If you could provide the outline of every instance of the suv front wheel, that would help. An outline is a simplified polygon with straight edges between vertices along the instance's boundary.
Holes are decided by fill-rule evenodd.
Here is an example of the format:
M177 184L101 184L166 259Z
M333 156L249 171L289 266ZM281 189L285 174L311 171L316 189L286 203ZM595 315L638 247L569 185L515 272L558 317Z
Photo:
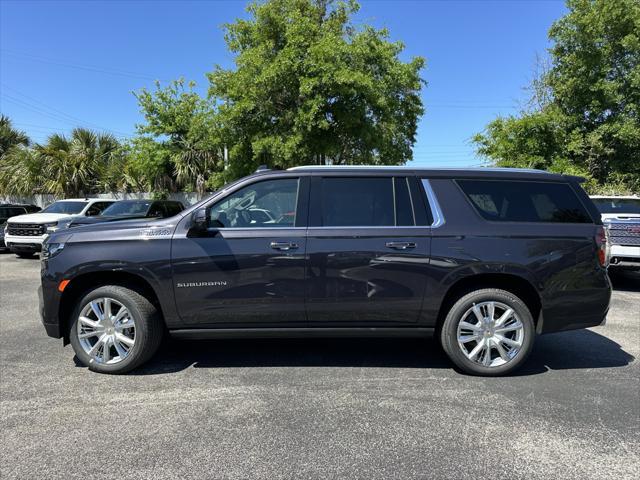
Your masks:
M163 330L162 321L157 310L149 300L137 292L121 286L103 286L89 292L81 298L76 307L70 331L70 342L79 360L91 370L104 373L125 373L148 361L157 350L162 340Z
M488 376L495 376L508 374L520 367L532 350L535 333L533 318L525 303L513 293L503 290L490 288L473 291L461 297L450 309L443 323L440 336L442 345L449 358L464 372L475 375Z

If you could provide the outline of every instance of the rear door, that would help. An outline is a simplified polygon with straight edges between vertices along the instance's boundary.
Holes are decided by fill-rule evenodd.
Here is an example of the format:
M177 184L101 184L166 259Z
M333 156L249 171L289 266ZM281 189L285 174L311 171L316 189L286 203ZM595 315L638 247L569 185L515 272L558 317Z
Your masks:
M308 317L312 326L358 326L415 324L418 320L425 290L430 237L424 204L419 202L415 177L383 175L371 176L325 174L312 178L310 221L307 240L307 251L309 256L307 307Z
M283 174L240 185L223 198L209 205L210 231L208 235L197 237L190 236L188 226L191 218L183 219L174 236L172 250L172 266L176 304L183 322L196 326L269 326L282 324L306 326L305 300L306 230L308 195L308 178Z

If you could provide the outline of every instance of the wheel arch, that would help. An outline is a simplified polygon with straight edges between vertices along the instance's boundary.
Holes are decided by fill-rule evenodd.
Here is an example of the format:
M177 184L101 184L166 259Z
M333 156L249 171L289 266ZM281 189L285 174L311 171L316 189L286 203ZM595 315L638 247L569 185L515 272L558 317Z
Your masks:
M58 314L59 322L65 345L69 343L69 330L72 323L71 316L78 300L88 292L98 287L106 285L114 285L124 287L135 291L149 300L154 306L164 319L162 307L156 292L150 283L143 277L127 271L94 271L81 274L72 279L62 293L59 305Z
M466 294L472 291L484 288L498 288L512 293L520 298L528 307L532 315L537 331L542 324L542 303L540 295L532 283L527 279L521 276L508 273L482 273L471 276L467 276L450 285L444 297L439 310L436 328L439 331L449 310L457 300Z

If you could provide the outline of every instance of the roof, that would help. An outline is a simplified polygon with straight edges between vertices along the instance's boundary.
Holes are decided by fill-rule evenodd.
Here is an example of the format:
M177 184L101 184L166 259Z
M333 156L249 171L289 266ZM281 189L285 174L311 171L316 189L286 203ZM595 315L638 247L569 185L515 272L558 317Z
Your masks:
M490 168L486 167L474 168L413 168L409 166L384 166L350 165L339 166L331 165L321 166L311 165L290 168L281 172L288 172L320 173L356 172L369 171L373 173L380 172L428 176L434 178L449 178L453 177L460 178L494 178L564 180L568 178L579 181L579 177L571 177L536 169L506 168ZM262 174L277 171L261 170L257 174Z
M640 200L640 196L632 195L633 196L613 195L590 195L591 200L592 199L625 199Z

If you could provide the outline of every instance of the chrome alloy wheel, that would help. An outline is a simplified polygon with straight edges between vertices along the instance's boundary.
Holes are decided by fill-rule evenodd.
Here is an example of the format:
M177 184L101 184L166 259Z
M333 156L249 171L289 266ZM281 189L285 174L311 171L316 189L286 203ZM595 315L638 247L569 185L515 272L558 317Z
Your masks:
M126 307L120 302L112 298L105 297L92 300L82 308L77 324L77 334L80 345L90 358L94 361L101 364L112 364L119 363L127 357L135 343L135 320Z
M459 347L469 360L486 367L496 367L507 364L514 359L520 351L523 344L525 332L523 324L513 309L503 303L492 301L487 301L475 304L463 314L457 328L457 338Z

